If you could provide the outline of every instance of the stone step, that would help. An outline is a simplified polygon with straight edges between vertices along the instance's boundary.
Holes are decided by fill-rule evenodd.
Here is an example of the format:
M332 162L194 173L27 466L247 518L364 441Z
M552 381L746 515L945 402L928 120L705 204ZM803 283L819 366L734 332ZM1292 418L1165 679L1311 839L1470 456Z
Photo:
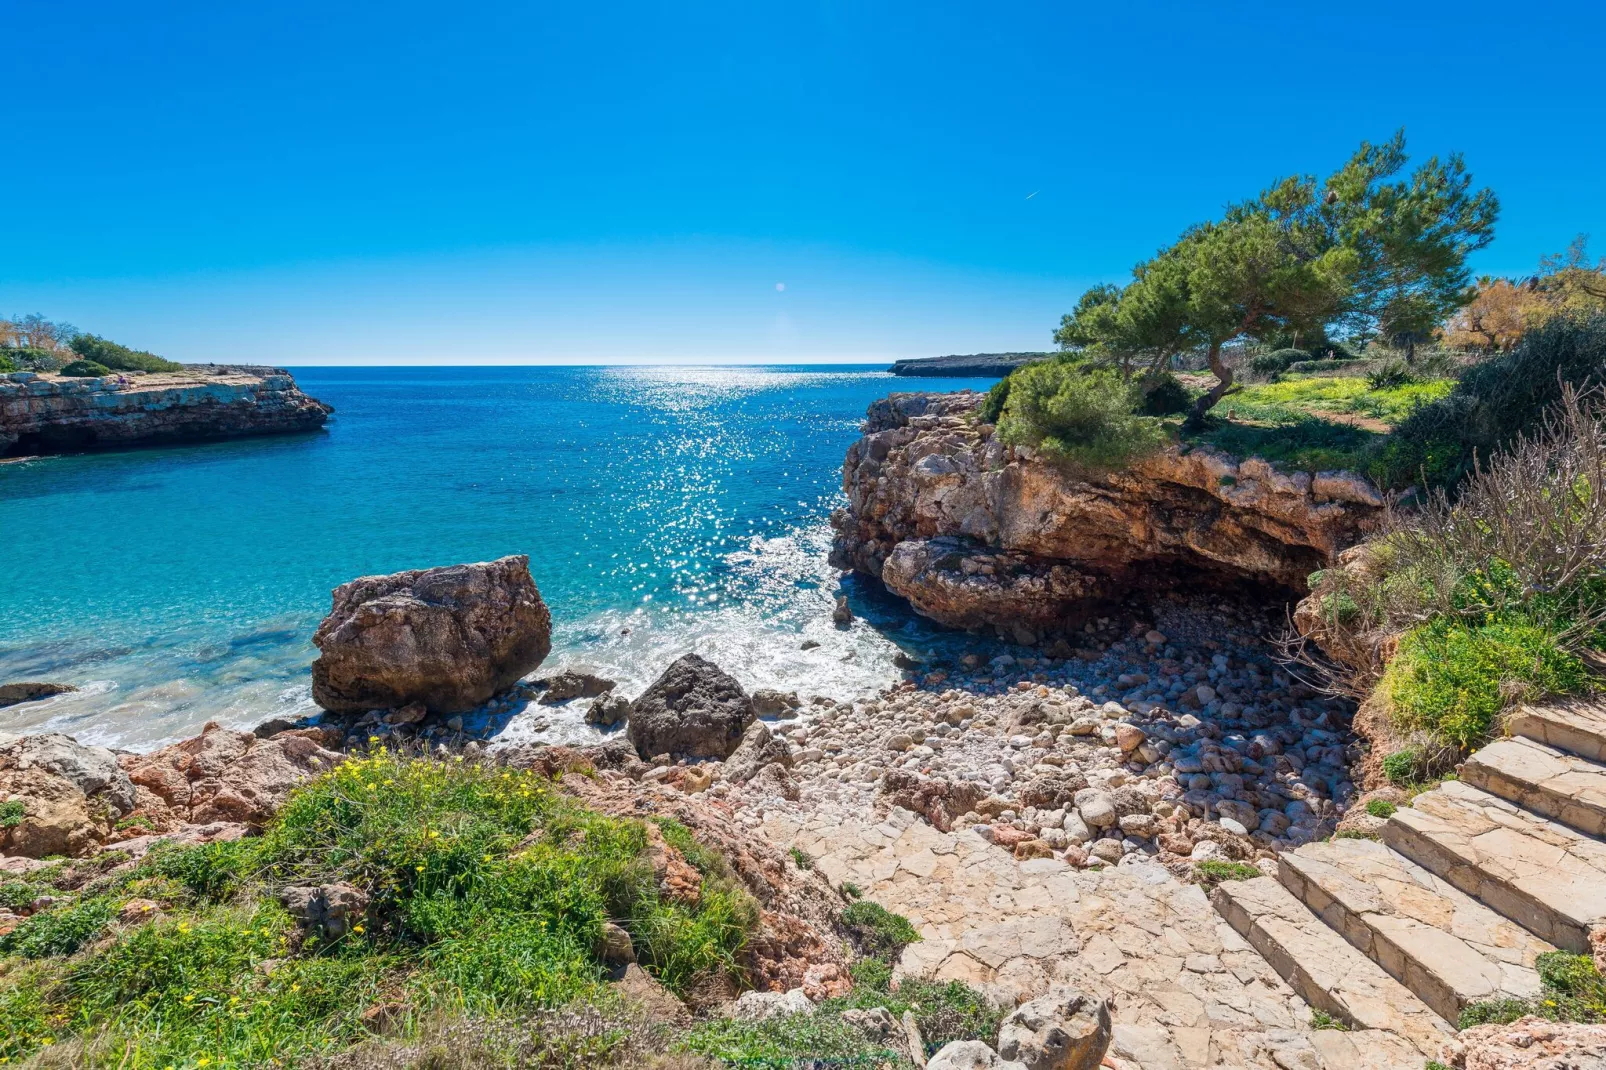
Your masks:
M1310 1005L1360 1029L1386 1030L1407 1039L1426 1058L1450 1063L1449 1053L1455 1048L1454 1030L1432 1009L1313 914L1274 878L1260 877L1245 881L1224 881L1213 890L1210 899L1220 913Z
M1395 812L1383 826L1383 842L1547 942L1576 953L1590 954L1590 930L1606 926L1606 844L1466 783L1449 780Z
M1460 776L1464 782L1595 837L1606 836L1606 766L1553 748L1529 738L1519 737L1499 740L1475 752L1463 765Z
M1533 966L1537 955L1555 949L1381 843L1355 838L1308 844L1279 857L1280 882L1327 924L1445 1019L1454 1024L1467 1004L1492 999L1537 997L1542 989Z
M1584 699L1553 699L1543 706L1520 706L1507 716L1506 727L1510 733L1598 762L1606 762L1606 703Z

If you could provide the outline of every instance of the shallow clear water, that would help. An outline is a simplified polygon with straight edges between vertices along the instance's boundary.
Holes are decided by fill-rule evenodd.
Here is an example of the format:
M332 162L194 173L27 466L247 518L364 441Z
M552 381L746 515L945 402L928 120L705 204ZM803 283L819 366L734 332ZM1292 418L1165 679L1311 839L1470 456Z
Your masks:
M895 389L986 389L988 380L898 380L877 369L814 367L300 369L298 385L337 409L322 433L164 449L50 458L0 466L0 535L10 567L0 587L0 681L38 679L77 683L82 692L0 711L0 731L61 730L95 743L142 748L182 737L210 718L243 728L273 716L311 712L307 667L316 652L309 642L334 586L355 576L524 553L554 618L554 652L542 669L583 664L623 680L632 695L678 654L697 649L752 686L779 686L841 696L873 689L895 678L893 642L922 651L949 641L883 595L849 586L860 620L844 633L829 621L839 575L826 564L829 511L841 503L840 464L870 401Z

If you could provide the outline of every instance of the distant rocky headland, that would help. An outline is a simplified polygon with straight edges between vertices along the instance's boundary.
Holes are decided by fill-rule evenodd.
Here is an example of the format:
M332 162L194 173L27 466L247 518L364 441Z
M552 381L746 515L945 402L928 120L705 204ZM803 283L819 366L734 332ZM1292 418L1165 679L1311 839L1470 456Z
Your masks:
M1002 377L1023 364L1048 357L1050 353L1029 352L1025 353L991 353L944 356L899 360L890 369L893 375L924 377Z
M0 456L21 456L198 441L315 430L324 424L333 408L301 392L287 370L267 367L229 365L188 365L179 370L144 373L116 373L95 377L72 377L46 372L22 371L0 374Z

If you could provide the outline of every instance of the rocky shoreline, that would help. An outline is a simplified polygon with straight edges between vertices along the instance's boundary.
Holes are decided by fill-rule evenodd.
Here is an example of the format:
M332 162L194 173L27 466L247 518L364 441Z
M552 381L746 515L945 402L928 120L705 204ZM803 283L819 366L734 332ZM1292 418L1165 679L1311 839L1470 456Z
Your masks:
M283 369L249 366L193 365L180 372L120 373L94 378L77 378L31 372L0 373L0 457L33 455L165 444L311 431L322 427L334 409L300 391L289 373Z
M950 355L927 358L909 358L895 361L890 370L893 375L919 377L1002 377L1024 364L1050 356L1050 353L986 353L965 355Z

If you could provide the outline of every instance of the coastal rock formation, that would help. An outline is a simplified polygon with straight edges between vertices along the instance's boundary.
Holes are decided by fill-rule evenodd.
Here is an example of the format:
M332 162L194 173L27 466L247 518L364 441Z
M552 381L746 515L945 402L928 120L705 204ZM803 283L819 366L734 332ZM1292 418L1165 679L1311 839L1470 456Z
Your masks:
M1306 575L1327 565L1374 526L1383 508L1382 496L1366 480L1349 473L1285 473L1257 457L1239 461L1209 447L1170 447L1119 472L1081 479L1023 447L1008 447L974 417L985 395L967 392L894 394L871 405L861 439L849 449L844 465L844 487L850 506L832 516L837 532L831 563L880 579L924 614L953 627L993 626L1023 643L1078 625L1099 602L1143 587L1244 583L1303 593Z
M96 847L111 834L115 823L135 807L135 788L109 749L81 745L66 735L50 733L23 737L0 738L0 805L9 808L0 824L0 854L37 858L55 855L78 856Z
M629 739L644 760L664 753L676 758L727 758L742 741L744 731L756 717L751 702L738 681L712 663L695 654L687 654L673 662L655 682L632 703L628 729Z
M1554 1022L1534 1016L1526 1016L1513 1023L1476 1026L1460 1034L1466 1050L1462 1064L1466 1070L1560 1070L1606 1066L1606 1024Z
M71 685L47 682L19 682L0 685L0 708L38 700L60 694L73 692L78 689Z
M324 425L333 408L301 392L288 372L276 368L228 366L193 366L181 372L109 375L98 378L74 378L30 372L0 373L0 457L194 441L314 430Z
M530 575L527 555L514 555L493 561L358 578L334 589L332 610L312 637L321 654L312 664L314 702L330 712L349 713L421 703L433 714L466 713L510 686L539 665L550 651L551 617Z
M148 754L122 756L118 762L137 792L137 811L158 831L166 832L183 825L229 822L261 828L297 784L333 769L342 755L324 748L319 729L281 732L266 740L247 732L232 731L209 721L199 735Z

